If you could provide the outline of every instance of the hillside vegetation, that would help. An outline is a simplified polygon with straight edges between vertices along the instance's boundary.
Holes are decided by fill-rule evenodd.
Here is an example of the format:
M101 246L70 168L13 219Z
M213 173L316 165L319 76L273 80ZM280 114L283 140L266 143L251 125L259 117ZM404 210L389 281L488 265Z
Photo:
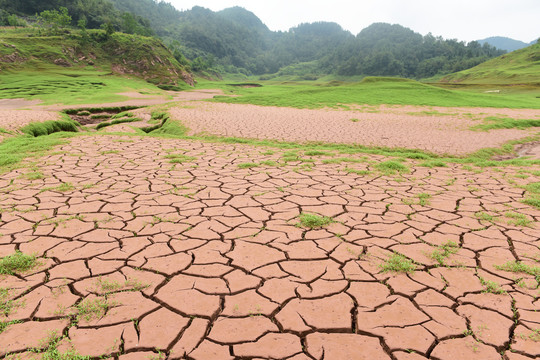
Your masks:
M65 5L72 17L71 25L76 26L81 19L87 21L89 29L109 25L122 32L148 35L152 33L160 37L172 51L177 60L184 65L190 65L193 70L200 73L233 73L247 75L264 75L268 79L290 74L297 80L315 80L329 75L338 76L398 76L418 79L447 74L469 68L505 52L487 44L481 45L477 42L466 43L429 35L423 36L403 26L380 23L374 24L355 35L345 30L338 24L329 22L319 22L299 25L284 32L272 32L256 15L240 7L235 7L216 12L198 6L186 11L179 11L167 2L154 0L52 0L47 2L32 0L0 0L6 10L29 18L39 11L55 9Z
M178 90L187 88L194 83L192 76L174 57L159 39L120 33L107 34L104 30L64 31L58 35L29 28L21 29L8 29L4 28L0 36L0 98L13 98L38 99L50 104L59 103L72 104L108 102L124 100L125 96L117 94L128 91L134 91L150 94L164 94L159 88L166 90L172 89Z
M515 84L540 85L540 42L528 47L509 53L488 61L470 69L455 73L444 77L440 82L449 83L488 84Z

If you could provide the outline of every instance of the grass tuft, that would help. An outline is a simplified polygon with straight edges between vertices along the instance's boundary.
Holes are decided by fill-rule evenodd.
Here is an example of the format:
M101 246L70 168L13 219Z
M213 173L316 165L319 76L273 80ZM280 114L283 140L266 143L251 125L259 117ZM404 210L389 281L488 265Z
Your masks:
M400 162L391 160L387 161L386 161L378 163L375 167L380 171L386 174L393 174L397 173L408 172L410 171L408 167Z
M437 261L440 266L446 266L445 262L447 258L454 254L459 250L459 246L454 242L453 241L449 241L444 244L440 246L430 254L430 258L436 261Z
M335 222L332 218L324 216L317 215L315 214L303 213L299 215L299 223L296 225L312 229L320 228Z
M413 261L402 255L397 253L395 253L387 259L385 263L379 265L379 266L383 272L411 273L413 273L417 268Z
M240 163L239 165L238 163L238 168L242 169L246 169L258 167L259 165L260 164L252 163Z
M20 129L24 133L36 137L48 135L58 132L63 132L61 131L70 132L77 132L78 130L77 124L75 122L66 120L54 120L56 121L35 122L30 124Z
M24 254L17 250L14 254L6 256L0 259L0 274L13 275L23 273L32 269L38 265L37 257L34 255L30 255Z

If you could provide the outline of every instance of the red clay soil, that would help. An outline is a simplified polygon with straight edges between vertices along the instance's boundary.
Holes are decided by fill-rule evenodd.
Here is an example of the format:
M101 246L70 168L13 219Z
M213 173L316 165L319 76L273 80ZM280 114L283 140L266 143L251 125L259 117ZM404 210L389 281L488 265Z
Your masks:
M532 275L508 272L497 267L511 261L521 261L534 269L540 258L540 211L522 203L524 184L540 181L538 165L530 168L526 178L512 167L476 172L459 165L430 169L408 162L411 173L385 176L376 171L376 164L386 159L376 155L352 155L361 162L328 162L329 156L312 157L313 162L282 162L283 151L245 145L215 144L183 140L109 136L79 136L42 158L34 168L14 170L0 177L0 257L19 251L40 256L37 268L17 275L2 275L0 282L11 308L0 315L1 322L14 321L0 335L0 357L11 353L28 360L55 334L65 336L57 346L61 352L71 349L82 355L120 360L143 359L396 359L400 360L531 359L540 357L538 279ZM395 251L414 261L415 271L408 273L384 272L382 267ZM299 225L300 212L331 217L335 222L314 230ZM43 179L28 180L27 172L41 171ZM237 166L245 163L258 164L250 169Z
M494 130L487 132L470 130L470 127L480 124L485 116L511 116L515 118L533 118L540 115L539 110L479 109L417 107L408 106L400 107L383 106L352 110L336 110L328 109L320 110L300 109L217 103L192 102L183 106L170 109L172 117L183 122L190 129L192 134L204 133L223 136L263 139L273 139L285 141L346 143L373 146L413 148L441 154L464 155L487 147L499 147L508 141L524 138L538 131L538 129L521 130L513 129ZM425 111L434 110L453 115L426 115Z

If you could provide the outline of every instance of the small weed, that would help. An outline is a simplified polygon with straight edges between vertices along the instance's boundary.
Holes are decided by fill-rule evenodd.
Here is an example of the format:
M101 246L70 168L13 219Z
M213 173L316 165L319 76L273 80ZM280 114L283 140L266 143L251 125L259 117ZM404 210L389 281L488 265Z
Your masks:
M277 163L275 161L269 160L264 160L266 161L262 161L261 160L260 165L271 166L277 166Z
M119 282L114 280L104 279L99 276L95 284L96 289L101 293L108 294L116 292L125 291L140 291L150 286L151 285L146 285L134 279L125 280L124 282Z
M505 290L501 288L500 284L497 283L493 281L487 280L481 277L479 277L479 279L482 285L486 287L487 288L483 291L486 293L501 294L506 294Z
M404 198L401 200L404 204L409 205L418 205L425 206L430 204L429 200L431 197L431 195L426 193L420 193L415 195L416 199L412 198Z
M352 169L348 167L343 170L349 174L354 174L363 176L368 175L371 173L369 170L360 170Z
M72 345L66 352L61 352L58 350L58 346L61 341L65 339L65 336L60 336L56 331L52 331L47 338L41 341L39 347L36 349L31 349L32 352L40 353L42 355L41 360L90 360L90 356L85 356L79 355Z
M495 217L483 211L481 211L475 213L475 217L479 220L487 221L490 222L494 222Z
M44 176L41 172L37 171L33 171L35 172L31 172L24 174L24 178L25 178L28 180L36 180L43 179L44 177Z
M531 266L523 263L519 261L510 261L502 265L496 265L495 268L500 270L517 273L525 273L536 277L537 281L540 281L540 266Z
M354 123L361 121L360 120L356 118L353 118L349 120Z
M4 288L0 288L0 315L4 315L2 316L8 317L13 310L21 304L17 301L15 301L10 299L10 289Z
M105 151L101 151L100 153L101 155L114 154L118 154L121 152L118 150L109 150Z
M440 266L445 266L445 260L452 255L456 253L459 249L458 245L454 242L453 241L449 241L444 244L440 246L435 250L431 253L429 257L434 260L437 261Z
M323 227L336 221L329 217L316 215L316 214L303 213L299 215L299 218L300 222L296 225L312 229L319 228Z
M512 211L509 211L504 214L505 217L510 219L512 219L507 221L508 225L513 225L517 226L530 227L532 223L532 222L526 215L517 213Z
M171 154L164 157L171 160L168 162L175 164L180 164L188 162L194 161L196 158L192 156L188 156L183 154Z
M20 323L20 321L16 320L12 321L0 321L0 334L10 325L17 324L15 323Z
M413 273L416 269L416 266L411 260L400 254L395 253L388 258L384 264L379 265L383 272Z
M259 165L255 163L240 163L242 164L238 164L238 168L243 169L247 169L252 168L260 166Z
M63 183L55 187L49 187L43 188L39 191L42 192L49 191L53 191L66 192L74 190L75 188L72 184L68 182L69 183Z
M315 150L308 150L310 151L305 151L304 155L307 156L332 156L333 154L329 152L325 151Z
M0 258L0 274L13 275L23 273L30 270L39 265L36 255L27 255L17 250L14 254L6 256L7 257Z
M455 178L451 178L446 181L445 185L448 186L454 185L457 180L457 178L453 177Z
M77 316L77 321L80 321L82 319L88 322L94 319L98 319L104 316L107 311L115 305L110 303L107 298L103 297L98 297L92 300L85 299L79 303L76 307L78 315Z

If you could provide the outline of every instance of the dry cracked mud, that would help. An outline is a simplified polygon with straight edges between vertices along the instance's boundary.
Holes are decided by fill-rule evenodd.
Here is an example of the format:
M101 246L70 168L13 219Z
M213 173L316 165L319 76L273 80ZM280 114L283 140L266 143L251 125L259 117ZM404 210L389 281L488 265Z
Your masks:
M118 136L79 136L39 160L32 169L18 169L3 175L0 182L0 257L19 252L38 255L38 267L16 275L0 275L5 305L0 321L8 325L0 335L0 358L32 359L55 337L54 346L61 351L72 351L85 356L122 360L137 359L385 359L412 360L499 359L518 360L539 358L540 305L537 275L504 271L498 266L517 261L537 270L540 257L540 211L522 203L524 190L518 186L540 181L537 165L526 178L512 167L474 172L461 165L429 169L409 160L410 173L387 175L376 170L378 163L388 159L377 155L346 155L357 162L328 161L345 155L303 157L310 161L283 162L283 150L245 145L207 143L196 141ZM300 225L299 214L317 214L332 219L326 226L311 228ZM395 253L404 255L394 266L409 264L414 268L407 273L383 270ZM30 181L25 174L32 171L43 175Z

